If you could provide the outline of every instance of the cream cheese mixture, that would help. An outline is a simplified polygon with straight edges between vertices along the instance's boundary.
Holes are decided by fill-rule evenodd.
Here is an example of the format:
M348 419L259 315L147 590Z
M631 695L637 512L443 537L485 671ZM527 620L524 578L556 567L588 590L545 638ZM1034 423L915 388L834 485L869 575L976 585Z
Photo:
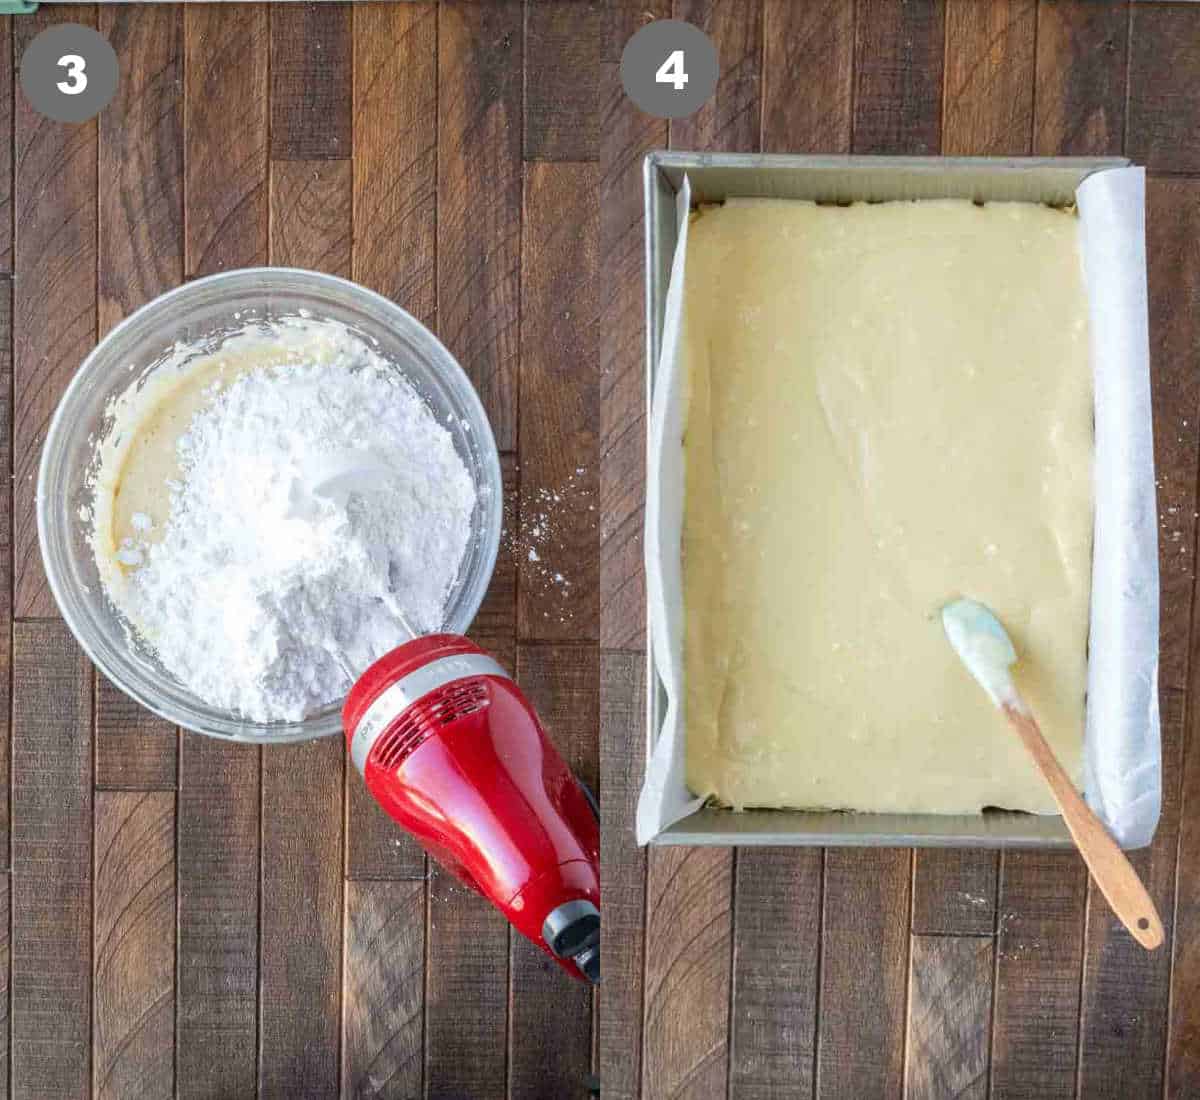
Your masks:
M688 786L729 805L895 812L975 812L988 805L1052 813L1055 804L1013 733L960 663L943 634L939 609L955 596L968 595L992 607L1011 635L1020 658L1014 676L1064 765L1076 776L1081 768L1092 533L1092 389L1076 216L1037 204L936 201L820 206L798 201L732 200L694 216L687 253L683 357L689 373L684 540L686 721Z
M179 347L114 401L92 474L91 546L105 591L136 637L178 681L211 706L257 722L297 721L338 701L349 685L349 675L408 638L406 623L419 631L437 630L470 537L476 489L449 432L398 369L342 325L298 317L247 326L211 348Z
M302 363L330 365L346 358L349 336L343 328L322 323L310 324L299 318L265 332L253 327L233 334L209 354L198 353L196 348L182 344L145 378L126 391L111 410L114 422L100 446L93 516L93 546L103 581L111 590L120 591L135 562L121 560L134 543L158 542L170 509L170 486L181 478L178 445L197 413L211 404L216 395L252 370Z

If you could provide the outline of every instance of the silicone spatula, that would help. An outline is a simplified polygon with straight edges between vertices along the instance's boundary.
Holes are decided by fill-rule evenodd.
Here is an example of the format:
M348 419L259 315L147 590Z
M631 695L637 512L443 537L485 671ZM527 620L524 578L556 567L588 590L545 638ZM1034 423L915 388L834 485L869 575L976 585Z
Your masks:
M1018 691L1009 671L1018 658L1012 642L996 616L985 605L970 599L958 599L942 609L942 620L946 635L963 664L1009 721L1050 787L1075 844L1109 905L1137 942L1149 950L1159 947L1165 939L1162 924L1153 902L1131 864L1077 790L1050 747L1028 705Z

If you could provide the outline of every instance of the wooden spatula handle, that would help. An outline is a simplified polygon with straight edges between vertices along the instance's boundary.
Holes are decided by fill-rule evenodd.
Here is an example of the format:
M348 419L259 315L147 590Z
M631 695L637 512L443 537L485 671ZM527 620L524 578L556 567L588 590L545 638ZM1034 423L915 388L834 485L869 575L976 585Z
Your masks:
M1068 828L1095 881L1114 912L1137 941L1148 950L1159 947L1164 939L1164 931L1155 906L1128 859L1077 791L1044 737L1036 721L1031 715L1011 706L1004 706L1004 711L1044 776L1059 806Z

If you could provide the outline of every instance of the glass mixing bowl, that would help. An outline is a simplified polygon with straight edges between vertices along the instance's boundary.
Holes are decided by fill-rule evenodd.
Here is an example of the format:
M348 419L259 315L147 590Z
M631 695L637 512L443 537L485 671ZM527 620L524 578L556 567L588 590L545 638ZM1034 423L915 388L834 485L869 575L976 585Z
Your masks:
M88 356L67 389L52 420L40 463L37 499L38 532L49 585L67 624L91 659L112 682L143 705L173 723L209 735L251 742L296 741L340 732L340 700L296 723L255 723L210 706L183 687L128 631L103 590L88 540L87 510L93 493L86 482L96 443L107 429L106 405L180 342L211 349L227 335L251 322L301 314L342 322L395 365L446 426L475 483L477 498L468 550L448 598L444 630L465 633L478 610L494 569L502 523L503 493L498 455L490 426L470 380L444 346L406 311L379 295L340 278L299 269L257 268L222 273L186 284L150 302L114 329Z

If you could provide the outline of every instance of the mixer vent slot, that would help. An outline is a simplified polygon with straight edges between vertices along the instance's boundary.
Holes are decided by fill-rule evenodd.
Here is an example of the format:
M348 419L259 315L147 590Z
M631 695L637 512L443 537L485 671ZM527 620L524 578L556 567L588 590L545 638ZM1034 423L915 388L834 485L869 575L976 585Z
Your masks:
M487 688L477 681L450 685L410 708L402 721L386 737L384 743L379 746L377 757L380 766L386 769L395 767L439 727L486 708L489 702Z
M467 681L452 685L438 693L428 705L433 719L438 725L445 725L457 719L484 709L488 703L488 692L482 683Z

